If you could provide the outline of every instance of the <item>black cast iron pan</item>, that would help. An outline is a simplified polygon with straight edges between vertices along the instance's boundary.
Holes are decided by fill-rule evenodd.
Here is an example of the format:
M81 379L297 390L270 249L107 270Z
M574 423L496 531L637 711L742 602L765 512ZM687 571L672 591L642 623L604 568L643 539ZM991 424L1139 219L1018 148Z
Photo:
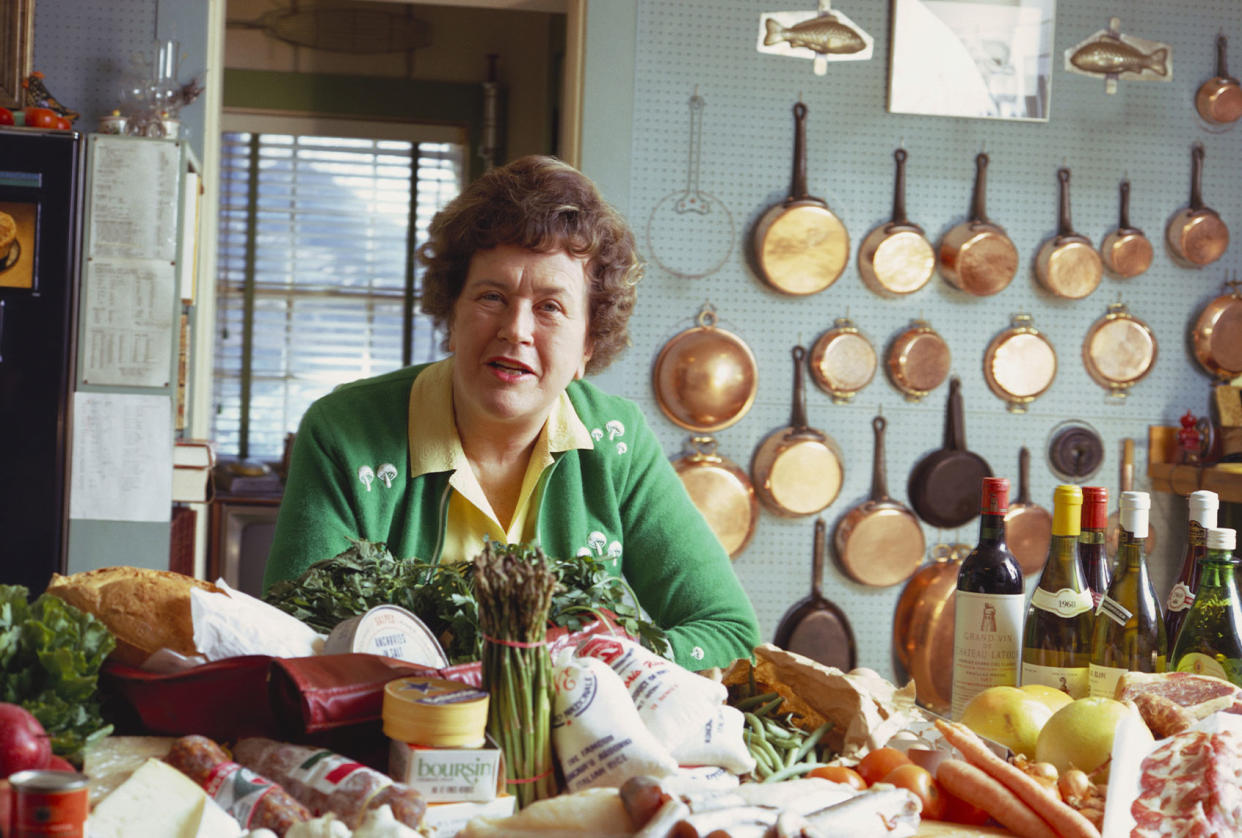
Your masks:
M908 483L908 496L912 506L921 519L934 526L944 529L953 529L964 525L979 514L982 479L993 474L987 462L979 455L966 449L965 432L960 379L954 375L951 379L946 415L944 447L927 455L912 468Z
M824 597L820 588L827 547L826 526L823 517L817 517L814 528L811 594L791 607L781 619L775 632L774 643L781 648L797 653L821 663L847 672L855 668L856 660L855 640L849 621L839 606Z

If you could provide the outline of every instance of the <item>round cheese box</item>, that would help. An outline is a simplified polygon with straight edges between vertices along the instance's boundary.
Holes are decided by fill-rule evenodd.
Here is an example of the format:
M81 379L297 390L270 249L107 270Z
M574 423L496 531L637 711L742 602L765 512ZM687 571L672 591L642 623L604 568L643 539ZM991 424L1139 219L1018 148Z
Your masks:
M335 626L326 639L323 650L327 655L356 652L386 656L437 669L448 666L448 659L442 647L430 630L419 618L407 610L395 605L379 605L362 614L345 620Z
M434 677L412 676L390 681L385 685L382 706L383 733L391 739L406 743L433 747L466 748L482 747L484 743L489 701L488 693L459 682Z

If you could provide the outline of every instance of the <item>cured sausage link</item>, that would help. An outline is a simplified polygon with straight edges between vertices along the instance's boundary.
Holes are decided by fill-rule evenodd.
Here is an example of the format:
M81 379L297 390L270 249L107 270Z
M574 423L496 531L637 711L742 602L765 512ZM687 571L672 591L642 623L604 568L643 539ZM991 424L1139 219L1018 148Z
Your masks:
M245 829L266 828L282 837L294 824L311 820L311 812L279 785L231 760L226 752L213 740L197 734L179 738L174 742L165 761L198 784Z

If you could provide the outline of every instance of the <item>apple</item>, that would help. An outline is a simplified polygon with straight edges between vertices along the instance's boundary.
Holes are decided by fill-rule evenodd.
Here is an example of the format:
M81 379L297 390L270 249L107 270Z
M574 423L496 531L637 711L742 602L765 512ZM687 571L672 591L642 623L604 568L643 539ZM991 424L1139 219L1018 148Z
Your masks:
M9 703L0 703L0 778L6 778L13 773L23 770L45 768L51 756L50 738L36 718L21 706Z
M46 767L47 770L72 772L76 773L78 770L74 765L64 758L58 755L53 753L50 758Z
M1052 763L1061 774L1073 768L1081 769L1095 782L1106 783L1114 738L1117 725L1126 715L1135 711L1125 704L1112 698L1098 696L1075 699L1052 715L1039 735L1036 745L1036 761Z
M1053 713L1073 700L1070 695L1054 687L1042 684L1024 684L1019 688L1046 704Z
M1037 740L1044 725L1053 714L1052 710L1039 698L1017 687L1005 686L996 686L984 690L971 699L963 710L961 722L979 735L1004 745L1014 752L1032 758L1035 754Z
M0 106L0 125L14 125L15 121L13 113L8 109Z

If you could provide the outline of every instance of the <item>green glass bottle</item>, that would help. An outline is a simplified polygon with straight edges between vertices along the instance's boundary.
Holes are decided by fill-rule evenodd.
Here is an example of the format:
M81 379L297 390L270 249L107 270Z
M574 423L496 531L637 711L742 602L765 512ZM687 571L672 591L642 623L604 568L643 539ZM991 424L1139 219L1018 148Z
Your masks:
M1089 690L1089 669L1093 620L1093 598L1080 564L1077 552L1082 517L1083 493L1079 486L1064 484L1056 487L1053 500L1052 533L1049 555L1027 609L1023 638L1021 684L1043 684L1061 690L1073 698L1087 697Z
M1127 671L1148 672L1164 672L1166 663L1167 642L1161 605L1156 595L1144 556L1151 497L1145 492L1121 492L1119 546L1114 577L1108 591L1096 609L1090 659L1090 696L1114 697L1117 680Z
M1242 606L1235 571L1240 563L1231 555L1236 545L1236 530L1225 528L1212 528L1207 531L1206 554L1199 562L1199 582L1197 592L1176 639L1170 660L1178 670L1216 676L1242 687Z

